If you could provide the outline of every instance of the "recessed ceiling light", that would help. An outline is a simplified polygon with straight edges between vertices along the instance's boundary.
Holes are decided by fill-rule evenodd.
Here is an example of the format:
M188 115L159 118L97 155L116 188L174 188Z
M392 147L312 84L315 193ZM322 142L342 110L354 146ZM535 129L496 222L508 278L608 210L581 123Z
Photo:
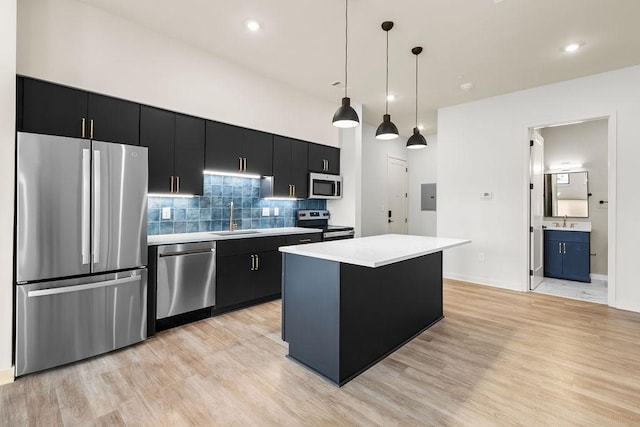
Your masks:
M583 43L578 42L574 42L565 46L563 49L566 53L573 53L580 49L583 45Z
M387 100L390 101L394 101L395 99L395 95L391 94L387 95Z
M253 32L257 32L260 28L260 23L254 20L248 20L247 22L246 20L246 25L247 29Z

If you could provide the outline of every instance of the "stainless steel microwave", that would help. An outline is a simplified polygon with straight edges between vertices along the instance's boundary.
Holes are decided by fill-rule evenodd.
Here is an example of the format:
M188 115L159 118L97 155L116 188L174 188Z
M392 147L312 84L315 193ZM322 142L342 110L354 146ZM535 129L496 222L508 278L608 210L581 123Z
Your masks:
M309 199L338 199L342 197L342 177L339 175L324 174L316 173L309 173Z

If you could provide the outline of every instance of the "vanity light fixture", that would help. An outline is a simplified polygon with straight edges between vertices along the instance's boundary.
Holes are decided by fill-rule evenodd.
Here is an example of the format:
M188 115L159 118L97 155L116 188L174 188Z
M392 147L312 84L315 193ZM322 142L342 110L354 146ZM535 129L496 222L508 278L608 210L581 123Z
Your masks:
M406 146L409 149L418 149L427 147L427 142L424 136L420 134L420 131L418 123L418 55L423 51L422 47L415 47L410 51L415 55L416 65L416 71L415 76L416 76L415 111L415 126L413 129L413 135L411 135L407 141Z
M348 71L347 73L348 61L348 0L345 0L345 78L344 87L345 93L342 99L342 104L335 113L332 121L334 126L341 128L351 128L357 126L359 123L359 118L356 112L350 104L350 99L347 95Z
M583 167L583 163L563 162L562 163L550 166L549 169L552 170L571 171L569 170L579 169Z
M399 135L397 127L391 120L391 118L388 112L389 91L388 87L389 79L389 31L393 28L394 24L392 21L386 21L382 23L382 28L386 33L386 83L385 106L385 113L383 116L383 122L378 127L376 131L376 139L385 140L389 140L397 138Z

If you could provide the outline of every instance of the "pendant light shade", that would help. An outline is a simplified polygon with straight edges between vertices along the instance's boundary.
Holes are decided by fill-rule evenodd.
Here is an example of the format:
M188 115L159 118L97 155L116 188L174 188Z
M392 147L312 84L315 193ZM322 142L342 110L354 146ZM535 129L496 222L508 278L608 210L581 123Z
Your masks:
M376 131L376 139L385 140L395 139L399 136L397 127L391 120L391 118L388 112L388 92L389 72L388 74L389 66L389 32L393 27L394 23L391 21L386 21L382 23L382 28L386 33L386 83L385 106L385 113L383 116L383 122L378 127Z
M347 73L348 57L348 0L345 0L345 80L344 84L345 90L345 95L342 99L342 105L338 108L333 117L333 125L340 128L349 128L357 126L359 123L359 118L356 111L350 106L350 99L347 95L348 71Z
M407 141L406 147L409 149L416 149L425 148L427 144L425 137L421 135L419 130L417 121L418 113L418 55L423 51L422 47L414 47L411 52L415 55L416 59L416 95L415 102L416 100L415 115L415 126L413 129L413 134Z

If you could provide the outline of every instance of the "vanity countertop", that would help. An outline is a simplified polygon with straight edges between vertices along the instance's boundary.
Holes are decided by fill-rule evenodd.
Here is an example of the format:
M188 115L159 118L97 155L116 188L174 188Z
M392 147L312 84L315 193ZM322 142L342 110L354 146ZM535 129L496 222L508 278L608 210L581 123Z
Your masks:
M592 228L591 226L591 222L584 222L566 221L566 227L562 227L562 220L559 221L544 221L543 226L545 230L570 231L591 232Z

